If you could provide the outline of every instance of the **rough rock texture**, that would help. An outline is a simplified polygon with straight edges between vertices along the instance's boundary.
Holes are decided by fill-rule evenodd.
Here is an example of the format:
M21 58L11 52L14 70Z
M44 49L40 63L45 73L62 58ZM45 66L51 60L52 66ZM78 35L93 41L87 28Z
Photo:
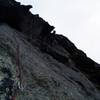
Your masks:
M19 3L13 0L0 0L0 100L100 100L100 79L99 81L100 75L100 65L94 62L94 61L87 57L87 55L83 52L75 47L76 46L65 37L61 35L57 35L54 30L54 27L50 25L37 15L33 15L29 10L31 7L30 5L26 6L22 5Z

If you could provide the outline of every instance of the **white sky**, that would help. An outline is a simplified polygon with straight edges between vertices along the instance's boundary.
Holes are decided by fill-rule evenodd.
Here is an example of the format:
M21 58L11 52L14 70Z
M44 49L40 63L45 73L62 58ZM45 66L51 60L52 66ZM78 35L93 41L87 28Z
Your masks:
M56 30L58 34L62 34L68 37L78 48L82 50L91 58L97 62L99 62L100 64L100 47L99 42L100 44L100 0L18 0L16 1L20 1L25 4L29 4L33 5L33 9L30 10L35 14L38 14L52 25L53 25L57 28L54 29Z

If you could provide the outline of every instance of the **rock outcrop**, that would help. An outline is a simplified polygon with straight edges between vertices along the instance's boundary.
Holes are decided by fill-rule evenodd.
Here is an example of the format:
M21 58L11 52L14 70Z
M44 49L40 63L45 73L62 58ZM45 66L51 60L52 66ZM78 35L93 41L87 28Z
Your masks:
M21 5L20 3L13 0L0 0L0 100L100 100L100 65L95 62L87 56L84 52L80 50L67 38L62 35L57 35L54 29L54 26L49 25L48 22L44 21L39 15L35 15L33 14L29 11L32 6L28 5L29 6Z

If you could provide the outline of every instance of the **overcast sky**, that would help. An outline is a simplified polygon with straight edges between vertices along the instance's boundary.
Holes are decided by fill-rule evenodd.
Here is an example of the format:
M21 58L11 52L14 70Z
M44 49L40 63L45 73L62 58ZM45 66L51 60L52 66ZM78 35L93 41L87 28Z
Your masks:
M24 4L29 4L33 5L33 9L31 9L32 13L37 14L38 14L52 25L53 25L57 28L54 29L56 30L58 34L62 34L68 37L78 48L82 50L90 57L97 62L99 62L100 64L100 44L99 46L100 40L100 0L18 0L16 1L20 1Z

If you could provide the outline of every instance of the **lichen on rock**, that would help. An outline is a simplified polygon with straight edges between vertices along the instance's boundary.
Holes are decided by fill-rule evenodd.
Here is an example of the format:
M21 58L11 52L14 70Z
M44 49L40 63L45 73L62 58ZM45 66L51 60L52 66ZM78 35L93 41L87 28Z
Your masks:
M15 64L13 64L10 56L7 52L7 50L3 49L5 48L0 47L0 95L1 93L0 98L2 100L10 100L11 96L12 97L14 91L15 85L14 87L16 77L15 66ZM17 84L16 85L17 87Z

